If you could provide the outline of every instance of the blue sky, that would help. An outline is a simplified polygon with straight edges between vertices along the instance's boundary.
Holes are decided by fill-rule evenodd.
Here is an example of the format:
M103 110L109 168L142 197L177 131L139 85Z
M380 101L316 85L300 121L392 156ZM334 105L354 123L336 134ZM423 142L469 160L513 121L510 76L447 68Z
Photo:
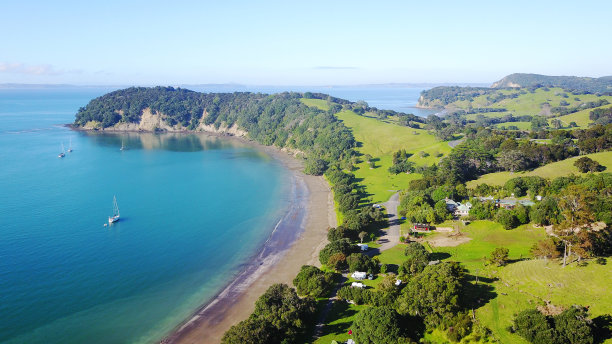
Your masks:
M78 1L24 1L3 2L0 6L0 83L141 84L238 83L256 85L341 85L374 83L445 82L491 82L513 72L590 76L612 75L612 27L609 23L612 1L325 1Z

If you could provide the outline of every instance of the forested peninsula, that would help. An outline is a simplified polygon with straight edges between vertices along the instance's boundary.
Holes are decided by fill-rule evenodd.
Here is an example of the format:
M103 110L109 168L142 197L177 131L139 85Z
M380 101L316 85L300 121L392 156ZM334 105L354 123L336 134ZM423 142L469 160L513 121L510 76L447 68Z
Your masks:
M287 92L271 95L259 93L240 92L230 93L204 93L173 87L133 87L116 91L94 99L84 107L79 109L73 127L92 130L139 131L181 131L220 132L246 136L264 145L274 146L292 151L306 159L305 173L321 175L331 163L342 166L351 165L351 159L355 154L356 141L350 131L333 114L345 109L361 112L367 111L385 115L398 115L393 111L380 110L324 94L307 92L303 93ZM307 106L300 100L305 98L326 100L330 105L327 111ZM401 114L413 122L423 122L423 119L413 115Z

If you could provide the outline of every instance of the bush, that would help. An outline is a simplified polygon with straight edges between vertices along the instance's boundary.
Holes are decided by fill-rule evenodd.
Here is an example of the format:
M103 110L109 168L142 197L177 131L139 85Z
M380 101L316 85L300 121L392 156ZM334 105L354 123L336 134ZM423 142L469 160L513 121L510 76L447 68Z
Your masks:
M326 273L314 266L304 265L293 281L293 283L297 290L298 294L305 296L322 297L328 292L333 285L334 281L334 277L332 273Z

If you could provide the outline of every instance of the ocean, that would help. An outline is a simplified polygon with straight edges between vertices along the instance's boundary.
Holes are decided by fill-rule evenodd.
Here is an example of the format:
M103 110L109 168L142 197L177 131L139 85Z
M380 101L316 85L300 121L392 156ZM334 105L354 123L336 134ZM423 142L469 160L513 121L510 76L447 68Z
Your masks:
M0 343L155 343L222 289L260 249L292 202L292 175L279 162L260 150L234 140L195 134L106 134L72 131L62 124L73 122L75 112L90 100L111 90L107 88L61 88L57 89L0 89ZM402 93L395 89L327 89L327 93L352 100L366 100L373 106L398 110L415 105L420 90L410 89ZM113 197L117 198L122 220L111 226L104 226L112 210ZM58 159L62 145L74 151ZM247 91L274 92L285 89L262 89Z

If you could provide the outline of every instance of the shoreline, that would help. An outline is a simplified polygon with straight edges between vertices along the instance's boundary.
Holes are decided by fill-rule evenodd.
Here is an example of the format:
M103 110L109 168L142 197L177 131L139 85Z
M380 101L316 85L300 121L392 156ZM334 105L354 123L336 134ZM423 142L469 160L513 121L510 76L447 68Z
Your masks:
M235 277L207 302L196 308L192 315L180 323L158 342L166 344L209 343L220 343L224 333L232 326L245 319L252 313L257 299L274 283L284 283L291 286L293 279L303 265L311 265L320 266L317 255L327 242L327 228L337 226L333 198L330 187L323 177L306 175L302 172L303 163L286 150L276 147L263 145L245 137L238 137L228 133L185 131L166 131L155 134L195 134L229 139L266 153L286 168L291 175L291 200L286 212L264 243L236 273ZM147 134L151 131L99 130L90 130L69 126L73 130L99 133L116 134L133 132Z
M285 283L292 286L292 281L299 271L302 265L320 265L318 261L318 253L327 242L327 228L335 225L335 213L333 207L333 200L329 186L322 177L308 176L301 172L301 162L273 147L260 146L256 143L256 148L262 149L279 161L292 173L294 195L297 199L293 201L286 214L276 227L264 245L256 254L256 260L245 267L226 287L207 303L201 306L191 317L181 324L169 335L162 340L163 344L219 343L223 335L230 327L247 318L254 311L255 302L273 283ZM307 192L301 193L300 189Z

